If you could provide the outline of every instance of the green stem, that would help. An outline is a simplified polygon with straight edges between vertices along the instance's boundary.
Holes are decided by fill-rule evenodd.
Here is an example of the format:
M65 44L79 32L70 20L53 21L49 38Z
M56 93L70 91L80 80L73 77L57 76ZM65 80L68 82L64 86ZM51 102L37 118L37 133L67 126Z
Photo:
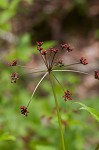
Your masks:
M61 138L62 148L62 150L65 150L65 147L64 138L62 126L61 117L60 115L58 103L56 95L54 88L53 82L52 79L52 75L50 71L49 78L50 76L50 81L53 93L55 101L56 106L57 114L59 125Z
M61 83L59 81L53 73L52 72L53 77L54 77L61 87L63 91L64 93L65 91L65 90Z

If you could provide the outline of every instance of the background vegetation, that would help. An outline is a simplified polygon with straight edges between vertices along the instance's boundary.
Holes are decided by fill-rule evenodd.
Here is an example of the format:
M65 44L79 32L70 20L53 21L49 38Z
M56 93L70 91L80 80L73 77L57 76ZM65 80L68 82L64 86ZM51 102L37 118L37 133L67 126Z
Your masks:
M74 62L82 55L87 57L90 65L87 67L78 67L75 69L80 69L92 73L96 68L99 69L99 1L97 0L53 0L54 1L46 0L1 0L0 3L0 68L0 149L11 150L60 150L60 140L59 129L55 109L55 105L48 77L43 81L37 91L30 105L28 118L21 115L19 109L20 105L26 105L34 88L41 76L41 74L29 74L29 69L19 68L12 68L8 66L9 61L13 61L16 57L21 64L31 66L42 69L44 65L40 59L35 45L36 41L44 41L46 49L52 46L58 46L62 42L66 42L72 44L75 48L76 52L63 58L65 62ZM65 87L67 90L68 86L72 91L74 96L72 101L64 102L62 98L63 93L58 84L55 85L56 90L63 122L66 146L68 150L95 150L95 149L99 143L99 123L84 110L79 110L79 105L73 102L79 101L84 103L91 107L95 108L98 112L99 108L99 82L92 76L83 76L75 74L65 73L67 74L57 73L57 77ZM10 74L15 71L21 75L16 85L10 82Z

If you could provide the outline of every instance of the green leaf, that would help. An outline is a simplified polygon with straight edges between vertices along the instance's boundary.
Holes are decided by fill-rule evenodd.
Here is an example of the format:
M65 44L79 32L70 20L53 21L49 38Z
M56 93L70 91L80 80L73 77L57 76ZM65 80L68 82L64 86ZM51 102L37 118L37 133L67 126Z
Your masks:
M6 0L0 0L0 8L4 8L3 9L7 8L8 5L8 1Z
M38 150L55 150L53 147L44 145L45 146L42 145L40 145L35 148Z
M47 49L56 45L56 42L54 41L47 41L46 43L45 41L42 47L45 49Z
M12 18L10 17L13 17L15 13L13 12L15 11L5 11L1 13L0 20L0 24L2 24L6 22L10 19Z
M0 24L0 29L5 31L9 31L11 28L10 24L8 22L8 25L5 21L5 23Z
M99 112L97 111L93 108L89 107L84 104L79 102L74 102L82 106L80 109L83 109L87 111L99 122Z
M5 134L0 135L0 141L10 140L15 141L16 139L14 136L8 133L3 133Z
M20 1L21 0L11 0L13 1L9 3L9 9L11 10L15 10L17 6Z

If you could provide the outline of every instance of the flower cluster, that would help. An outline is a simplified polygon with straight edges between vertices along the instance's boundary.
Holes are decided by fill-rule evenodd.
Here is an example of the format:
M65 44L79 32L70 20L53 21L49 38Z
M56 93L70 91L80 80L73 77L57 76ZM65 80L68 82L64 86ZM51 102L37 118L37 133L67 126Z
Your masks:
M17 60L13 60L10 64L9 62L9 66L16 66L17 64Z
M72 97L72 94L68 89L65 93L64 91L64 96L63 97L65 101L68 100L72 100L71 95Z
M98 79L99 81L99 71L97 71L99 70L95 71L95 79Z
M19 77L18 73L15 72L11 74L11 83L16 83L16 82L19 78Z
M88 63L87 59L83 57L79 58L78 62L70 64L65 65L63 62L64 61L57 56L61 56L57 54L60 50L56 48L50 48L47 50L43 49L43 42L37 42L37 50L38 50L43 61L46 67L46 70L36 71L36 72L37 73L41 72L45 74L43 76L40 80L34 89L34 90L30 99L27 105L28 106L22 106L20 107L21 113L26 116L27 116L29 112L27 111L29 110L27 110L30 103L38 87L42 81L46 76L47 75L49 74L50 77L50 73L52 75L54 79L58 82L62 89L64 93L63 97L64 101L71 100L72 100L72 93L71 91L67 89L65 90L63 86L54 74L56 72L72 72L77 73L88 74L90 73L80 71L78 70L70 70L67 68L73 65L80 64L87 65ZM72 52L73 50L73 49L70 45L65 43L66 44L61 44L61 48L66 50L66 52ZM12 72L11 79L11 83L16 83L16 82L19 78L19 77L18 73L14 72L13 74ZM13 60L9 65L10 66L27 67L25 66L20 66L22 65L18 64L18 61L17 60ZM99 81L99 71L95 71L95 79L98 79ZM34 73L35 73L35 71L33 72Z
M29 112L28 113L27 107L24 106L20 106L21 114L22 114L26 116L27 116Z
M82 57L80 59L80 63L84 65L87 65L88 64L87 59L86 59Z
M69 44L61 44L62 49L66 49L69 53L70 52L74 49L72 48L71 47Z

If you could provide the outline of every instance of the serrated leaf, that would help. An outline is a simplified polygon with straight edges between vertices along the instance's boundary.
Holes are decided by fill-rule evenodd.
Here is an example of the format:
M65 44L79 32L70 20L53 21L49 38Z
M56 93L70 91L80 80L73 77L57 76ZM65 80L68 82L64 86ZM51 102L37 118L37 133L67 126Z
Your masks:
M80 109L83 109L87 111L99 122L99 112L93 108L89 107L84 104L80 102L74 102L82 106Z

